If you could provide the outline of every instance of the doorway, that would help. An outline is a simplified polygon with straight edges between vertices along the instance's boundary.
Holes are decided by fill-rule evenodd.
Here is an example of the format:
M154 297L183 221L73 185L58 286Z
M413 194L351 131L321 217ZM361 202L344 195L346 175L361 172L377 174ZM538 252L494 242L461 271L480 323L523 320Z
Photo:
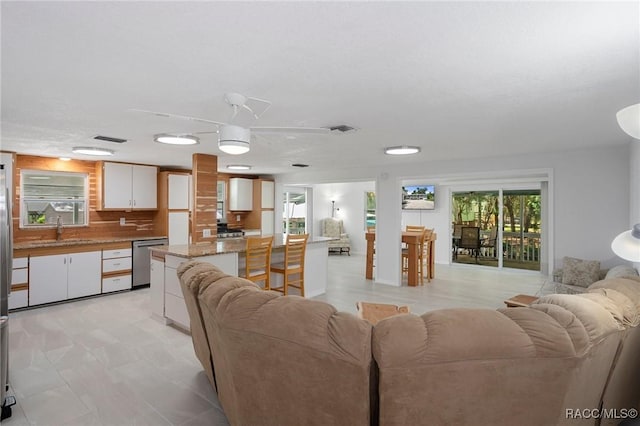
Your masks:
M540 189L500 189L496 190L452 192L452 262L502 268L510 268L540 271L541 265L542 201ZM477 235L477 242L467 241L461 243L461 234L466 227L465 235ZM468 228L474 228L475 233L471 232Z
M307 233L308 220L307 197L306 188L297 188L290 190L285 190L283 200L284 200L283 211L283 234L303 234Z

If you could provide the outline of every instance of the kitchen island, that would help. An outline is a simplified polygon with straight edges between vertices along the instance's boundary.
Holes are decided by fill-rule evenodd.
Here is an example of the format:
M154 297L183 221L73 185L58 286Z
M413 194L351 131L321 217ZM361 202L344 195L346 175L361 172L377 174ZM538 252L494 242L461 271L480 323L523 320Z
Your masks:
M174 323L182 328L189 329L189 319L176 271L179 265L188 260L197 260L211 263L230 275L243 276L246 238L228 238L205 244L177 245L151 247L151 306L153 316L168 324ZM328 242L334 238L309 236L305 257L305 297L313 297L325 293L328 273ZM272 264L283 260L286 241L286 234L275 234L272 249ZM281 283L282 275L272 275L272 282L276 284Z

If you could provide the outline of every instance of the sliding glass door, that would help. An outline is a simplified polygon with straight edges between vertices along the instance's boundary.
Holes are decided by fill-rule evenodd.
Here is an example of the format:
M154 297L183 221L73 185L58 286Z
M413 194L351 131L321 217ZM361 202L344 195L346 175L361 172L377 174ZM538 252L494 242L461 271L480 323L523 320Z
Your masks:
M504 250L503 257L505 267L521 269L540 270L541 236L541 197L540 190L503 190L503 227L502 238Z
M541 193L540 189L499 189L487 191L468 191L452 192L452 262L487 266L534 270L540 270L542 217Z

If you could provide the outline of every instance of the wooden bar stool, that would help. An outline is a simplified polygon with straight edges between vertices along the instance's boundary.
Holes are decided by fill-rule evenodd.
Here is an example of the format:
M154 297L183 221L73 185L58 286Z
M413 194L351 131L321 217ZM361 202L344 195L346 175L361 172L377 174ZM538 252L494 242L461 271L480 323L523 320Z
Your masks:
M283 275L283 285L280 287L272 287L270 290L279 291L286 295L288 294L288 288L293 287L300 290L300 295L304 298L304 264L307 241L309 236L308 234L296 235L289 234L286 241L284 262L271 264L271 272ZM290 276L296 276L293 280Z
M422 232L422 236L419 248L418 259L418 272L421 285L424 283L425 267L427 270L427 281L430 282L429 265L428 266L430 246L429 241L433 233L433 229L424 229L421 231L408 231L411 232ZM407 249L402 249L402 272L408 272L408 260L409 254Z
M245 278L256 283L260 282L264 282L264 290L270 290L270 276L271 256L273 237L251 237L247 238L246 246L245 265Z

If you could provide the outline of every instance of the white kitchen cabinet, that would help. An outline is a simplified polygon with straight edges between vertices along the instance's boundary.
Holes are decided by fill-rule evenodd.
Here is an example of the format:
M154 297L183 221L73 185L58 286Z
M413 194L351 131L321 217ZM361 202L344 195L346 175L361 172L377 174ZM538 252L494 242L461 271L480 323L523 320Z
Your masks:
M107 250L102 250L102 281L101 292L106 293L124 290L131 289L132 285L132 251L130 243L120 248Z
M275 209L275 183L272 181L261 180L261 205L262 209Z
M170 211L168 214L168 235L169 245L184 245L189 244L189 211Z
M265 210L261 212L261 234L265 236L274 235L274 222L275 214L273 210Z
M67 297L69 299L97 294L101 292L100 266L101 256L101 251L93 251L95 252L74 253L68 255Z
M190 195L191 177L189 174L176 172L160 172L158 180L160 198L159 201L159 211L158 213L160 220L159 232L167 236L169 245L182 245L189 244L190 240L190 219L191 199Z
M184 298L177 275L177 268L182 263L191 260L186 258L170 255L165 256L164 271L164 298L163 315L169 324L173 322L186 329L190 329L190 322ZM216 266L225 273L236 276L238 275L238 258L237 253L227 253L221 254L194 258L197 260L210 263ZM153 297L153 290L152 293L152 307L154 306ZM158 305L155 309L159 309ZM158 283L160 279L158 276Z
M258 229L262 235L274 235L274 223L275 213L274 209L275 201L275 185L273 181L260 179L253 179L254 208L247 216L245 223L246 229Z
M152 252L150 263L150 299L152 315L157 318L164 318L164 295L165 293L164 284L165 264L163 258L161 261L158 257L154 257Z
M132 187L133 209L157 209L157 177L158 169L154 166L132 165Z
M45 256L31 256L29 267L29 306L65 300L71 298L81 297L100 293L101 261L101 251L53 255Z
M231 178L229 181L229 211L251 211L253 207L253 180L244 178Z
M102 165L103 190L102 195L102 208L107 209L121 209L125 210L140 209L157 209L157 166L150 166L104 162Z
M189 175L181 174L168 174L168 210L189 210L189 190L190 186L189 181Z
M24 257L20 258L14 258L12 263L13 265L11 285L11 291L8 298L8 309L15 309L28 306L28 258Z

